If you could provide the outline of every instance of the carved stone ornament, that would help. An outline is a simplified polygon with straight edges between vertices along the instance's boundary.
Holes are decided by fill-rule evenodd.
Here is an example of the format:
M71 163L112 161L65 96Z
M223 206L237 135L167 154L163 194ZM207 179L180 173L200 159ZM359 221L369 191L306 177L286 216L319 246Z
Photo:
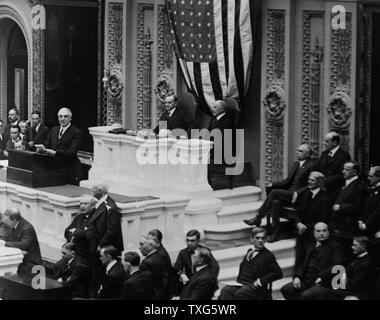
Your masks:
M123 84L122 75L120 71L115 69L110 72L110 76L108 80L107 89L108 94L109 94L112 99L116 99L120 98L121 95L123 90Z
M157 80L157 82L156 86L154 90L156 95L158 99L162 103L164 103L165 98L169 95L173 95L174 93L175 84L173 79L172 78L169 74L169 73L164 71L161 75Z
M351 101L350 97L346 94L342 92L339 92L332 95L329 102L327 109L330 117L330 122L333 128L343 130L347 129L349 127L352 110L350 106L351 105Z
M263 102L267 116L269 121L280 122L283 120L284 114L285 104L284 95L284 91L281 87L277 86L271 86L268 90Z

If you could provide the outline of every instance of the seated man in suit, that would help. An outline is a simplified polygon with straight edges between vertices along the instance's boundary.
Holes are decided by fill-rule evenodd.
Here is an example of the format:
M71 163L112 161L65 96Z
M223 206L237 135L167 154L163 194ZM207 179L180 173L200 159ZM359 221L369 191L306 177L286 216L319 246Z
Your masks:
M153 130L156 135L159 135L160 130L165 129L171 131L175 129L181 129L187 132L188 129L192 122L192 118L185 106L177 104L178 98L174 94L170 94L165 97L164 102L165 110L162 114L159 120L160 123ZM163 126L163 122L167 122L165 126Z
M19 111L17 108L13 108L8 111L8 118L9 122L5 127L3 133L4 143L6 144L8 140L10 140L11 139L10 134L11 128L14 127L19 127L19 121L20 116Z
M336 195L333 198L331 228L336 238L342 245L348 258L351 254L352 250L351 251L352 236L356 233L360 211L363 205L366 194L366 189L365 185L358 177L360 170L360 166L354 162L345 162L343 170L343 176L345 180L345 183L341 189L337 191Z
M32 136L32 140L29 144L29 145L32 150L36 150L35 149L34 145L39 144L44 144L47 139L50 129L41 122L41 115L39 111L37 110L33 110L31 116L31 120Z
M327 191L329 195L333 195L340 187L344 180L342 175L342 171L344 163L350 161L351 157L349 153L340 147L341 138L337 132L331 131L326 135L325 140L325 151L323 151L315 166L315 170L320 172L324 175L326 179L325 183Z
M72 113L70 109L63 107L58 112L58 120L60 125L52 128L45 142L45 149L40 152L42 152L58 157L63 161L66 175L66 183L68 184L79 185L81 174L81 164L77 155L81 144L82 134L80 130L71 124L72 117Z
M20 134L20 139L24 142L25 148L25 150L30 150L30 144L33 140L33 134L31 129L28 125L26 121L21 120L20 122L19 120Z
M367 195L364 202L364 206L360 215L358 223L358 227L361 232L368 235L368 236L373 237L380 229L380 166L376 166L371 168L368 175L368 179L370 187L367 191Z
M295 204L297 199L298 195L307 190L307 184L309 173L313 170L314 163L311 159L312 151L310 146L306 144L302 144L298 148L296 155L296 161L295 161L288 177L282 181L276 182L268 186L270 191L262 206L257 210L257 214L251 219L243 221L249 225L260 225L261 219L270 213L273 221L272 224L274 231L272 236L267 241L271 242L279 240L280 212L283 206Z
M242 285L231 286L233 285L228 285L223 288L219 297L219 300L271 300L271 283L276 280L281 279L283 275L280 267L273 253L265 247L266 237L266 230L259 227L254 227L252 230L251 241L253 248L249 249L240 265L237 282Z
M62 250L62 259L57 262L54 266L54 273L53 278L60 282L65 286L69 286L71 289L71 294L72 298L88 298L88 266L83 263L76 255L75 249L75 243L70 242L63 245Z
M124 268L122 264L118 259L119 252L114 246L108 246L101 249L100 255L100 259L103 265L106 269L106 273L104 278L100 285L97 295L97 299L119 299L121 292L126 276Z
M124 258L122 261L125 271L128 277L128 279L124 282L121 295L121 300L154 300L153 277L151 271L143 271L139 269L140 261L140 257L138 253L134 252L128 252L124 254Z
M365 236L359 236L354 238L352 247L354 258L346 267L346 271L342 278L343 283L339 283L339 287L335 289L326 289L320 293L319 299L326 300L342 300L349 296L354 296L360 299L366 299L370 298L371 289L374 277L374 268L371 262L368 252L369 239Z
M204 247L198 247L195 251L192 257L195 272L185 286L180 297L181 300L211 300L217 287L217 278L215 274L211 268L210 264L212 260L211 253L209 249Z
M159 244L153 237L147 236L143 236L140 241L140 250L144 258L140 265L140 271L148 271L152 273L153 278L154 300L161 300L166 299L166 291L164 287L164 277L165 261L161 257L160 253L157 251Z
M177 259L174 265L174 269L176 269L180 276L180 281L184 284L186 284L194 273L195 271L192 261L192 256L194 255L195 251L198 247L205 247L200 242L200 232L194 229L187 232L186 237L186 243L187 247L181 250L178 255ZM213 275L217 277L219 273L219 265L211 253L211 258L210 267L213 271Z
M20 128L17 126L10 128L10 137L8 141L6 143L5 149L3 153L6 159L7 158L8 158L10 149L11 150L15 150L15 144L19 141L21 141L20 136Z
M337 265L344 265L344 254L341 245L333 240L330 236L327 224L319 221L314 227L314 235L315 241L307 250L304 261L295 269L293 281L285 285L281 289L281 291L286 300L295 300L299 299L304 300L309 300L316 299L324 288L331 288L331 281L334 275L332 272L333 267Z
M34 265L42 265L42 260L37 235L33 226L25 219L21 215L18 209L12 208L13 209L8 209L4 212L3 219L4 223L9 227L11 231L6 241L0 239L0 246L12 247L17 248L25 252L22 263L18 267L17 272L19 276L32 276L31 272Z
M314 225L318 222L323 222L328 224L330 220L330 208L327 195L324 189L324 183L325 179L323 174L319 172L314 171L310 173L308 181L308 190L300 195L295 214L295 223L298 233L296 244L296 252L295 269L305 260L306 249L314 242Z
M169 287L168 289L169 282L169 278L172 267L171 259L167 251L163 245L162 244L163 235L162 234L160 230L156 229L152 229L152 230L148 232L148 236L149 236L153 237L158 244L157 250L161 257L164 262L164 279L163 277L164 287L166 291L167 297L168 299L169 297L169 291L168 293Z

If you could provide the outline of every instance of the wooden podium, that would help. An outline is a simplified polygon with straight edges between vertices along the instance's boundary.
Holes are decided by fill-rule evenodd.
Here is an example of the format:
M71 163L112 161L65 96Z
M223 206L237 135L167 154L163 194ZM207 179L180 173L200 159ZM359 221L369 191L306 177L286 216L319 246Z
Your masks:
M9 162L7 170L7 182L22 185L28 187L34 188L52 186L65 185L65 171L63 168L63 162L58 158L53 156L37 153L35 152L10 150L8 158Z
M8 275L0 277L0 291L1 299L6 300L66 300L71 299L71 288L63 286L63 285L55 280L48 278L45 279L45 288L41 289L34 289L32 286L32 278L24 278L17 275Z

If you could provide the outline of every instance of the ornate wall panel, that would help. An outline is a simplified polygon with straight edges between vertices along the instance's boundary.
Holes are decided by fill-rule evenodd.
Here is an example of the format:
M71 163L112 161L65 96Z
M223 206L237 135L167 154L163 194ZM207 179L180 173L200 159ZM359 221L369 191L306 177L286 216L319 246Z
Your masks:
M166 5L158 5L158 10L157 43L157 57L158 77L166 75L173 79L174 69L174 65L173 52L169 25L167 17L166 9ZM162 112L160 107L158 107L156 116L158 121L160 117Z
M323 98L323 68L324 50L323 46L324 42L324 11L316 11L304 10L303 14L302 53L302 138L302 142L310 144L313 150L313 154L317 157L320 152L320 143L322 135L323 122L322 112Z
M285 94L285 87L284 83L285 79L285 10L267 10L266 13L266 92L263 103L265 112L265 178L266 183L282 179L283 173L284 145L284 110L286 106L284 98Z
M335 130L342 135L342 144L343 148L348 149L350 143L349 139L350 123L353 110L353 102L351 98L352 81L351 77L352 49L352 13L348 12L346 14L346 29L331 29L331 42L330 46L331 53L330 70L330 86L331 94L327 106L327 111L329 115L329 130Z
M106 93L107 98L104 102L107 108L103 108L103 123L107 123L107 125L111 125L114 123L122 123L122 92L124 79L123 72L123 3L113 2L108 3L108 14L107 27L108 33L105 38L108 39L108 50L106 60L108 63L108 67L107 67L109 79L108 89Z
M44 46L45 48L44 41L44 30L39 29L37 30L33 30L32 36L33 38L33 68L32 73L33 81L32 104L32 110L39 110L43 114L45 113L41 110L44 105Z
M147 26L145 18L147 11L154 11L154 4L146 3L138 3L137 8L137 129L140 130L144 128L149 128L151 120L150 116L152 81L151 77L152 55L152 42L151 35L154 34L153 25Z

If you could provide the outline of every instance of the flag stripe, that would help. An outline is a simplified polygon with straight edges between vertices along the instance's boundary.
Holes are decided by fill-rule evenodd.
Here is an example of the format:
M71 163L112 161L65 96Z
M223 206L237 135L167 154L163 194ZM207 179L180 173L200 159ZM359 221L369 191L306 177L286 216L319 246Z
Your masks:
M209 71L211 82L212 87L215 99L218 100L223 100L224 97L223 94L220 78L220 75L218 67L218 63L210 63L209 66Z
M251 68L252 60L251 58L253 54L253 44L251 24L250 6L250 2L242 1L240 5L241 5L240 12L240 35L242 51L243 56L244 78L244 82L245 86L244 91L244 96L248 90L247 83L249 83L249 78L251 74Z
M235 9L235 27L234 50L234 58L235 76L240 97L244 97L244 76L243 59L241 43L240 34L240 0L236 0Z
M228 37L229 67L228 96L233 97L238 97L238 94L236 82L234 66L234 47L235 25L235 0L228 0L228 10L227 14L229 20L224 23L228 24Z
M205 99L208 105L210 106L214 103L216 99L213 88L212 82L209 65L208 63L200 63L201 76L202 82L202 86L204 94Z
M205 98L205 96L203 91L202 78L202 74L201 70L200 63L196 62L193 63L193 71L194 81L196 89L198 92L199 98L201 103L201 107L206 113L210 114L210 109L207 107L209 106Z
M224 49L225 69L225 73L227 84L228 87L229 81L229 56L228 35L228 0L222 0L222 22L223 42Z
M226 62L225 57L224 36L223 30L222 15L222 1L214 1L214 13L215 35L215 39L217 55L217 62L218 66L219 80L222 92L222 97L226 96L227 92ZM210 70L211 74L213 72Z

